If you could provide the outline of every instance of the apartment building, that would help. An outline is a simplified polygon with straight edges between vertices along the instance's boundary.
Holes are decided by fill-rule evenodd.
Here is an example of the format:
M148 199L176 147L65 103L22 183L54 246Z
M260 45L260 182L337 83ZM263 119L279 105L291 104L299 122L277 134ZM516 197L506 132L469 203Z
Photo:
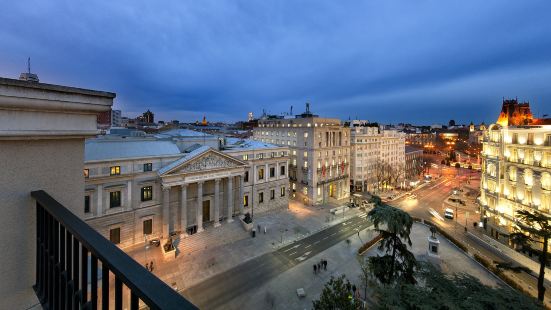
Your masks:
M293 118L288 118L277 116L265 116L259 120L258 125L253 131L253 138L257 141L288 147L290 151L289 179L293 197L307 204L319 204L348 198L350 193L350 129L343 126L339 119L323 118L311 113L307 103L306 112Z
M372 125L365 122L351 122L351 180L354 190L359 191L368 191L372 192L384 188L402 186L405 178L405 138L404 134L395 130L385 130L377 125Z

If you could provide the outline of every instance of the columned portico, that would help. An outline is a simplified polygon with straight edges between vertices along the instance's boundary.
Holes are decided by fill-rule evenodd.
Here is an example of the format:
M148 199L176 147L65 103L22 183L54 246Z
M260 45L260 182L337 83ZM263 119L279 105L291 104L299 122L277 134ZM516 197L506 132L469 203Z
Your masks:
M181 232L184 236L187 235L187 192L188 184L183 184L181 185L180 206L181 211L180 214L181 215L180 222L181 220L180 226Z
M170 194L170 187L163 187L162 190L163 190L162 205L162 238L168 238L169 236L169 208L170 204L169 203L170 197L169 192Z
M172 187L180 187L180 226L182 233L186 233L186 228L191 227L195 224L196 232L204 231L203 223L212 222L214 227L219 227L221 218L227 215L227 222L231 222L234 210L234 178L239 176L239 195L242 200L243 192L244 173L249 164L223 153L208 147L201 147L159 170L158 174L162 179L163 191L166 187L167 194L163 193L163 236L168 236L170 226L168 189ZM188 207L188 189L192 188L189 196L193 197L195 192L195 186L197 186L195 202L191 201L191 211ZM194 210L195 222L188 223L188 214L193 214ZM223 200L227 198L227 209L223 208ZM238 209L241 213L243 207L241 202Z
M197 218L196 216L197 222L197 232L199 232L203 231L203 181L199 181L201 182L197 182Z
M214 196L214 227L216 227L220 226L219 220L220 218L220 195L219 191L220 183L220 179L215 179Z
M239 178L239 185L240 183L239 192L239 197L238 201L239 211L240 214L243 214L244 202L243 204L244 190L244 175L240 175Z
M227 197L228 197L227 216L227 222L229 223L233 222L233 217L232 219L233 211L233 178L231 175L228 179L228 193Z

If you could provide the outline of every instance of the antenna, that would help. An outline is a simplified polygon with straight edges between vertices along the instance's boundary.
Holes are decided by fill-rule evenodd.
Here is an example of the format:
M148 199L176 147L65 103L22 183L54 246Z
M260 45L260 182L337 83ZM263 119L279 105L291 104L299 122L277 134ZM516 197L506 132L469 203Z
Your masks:
M28 72L30 75L31 71L30 58L30 57L28 57Z

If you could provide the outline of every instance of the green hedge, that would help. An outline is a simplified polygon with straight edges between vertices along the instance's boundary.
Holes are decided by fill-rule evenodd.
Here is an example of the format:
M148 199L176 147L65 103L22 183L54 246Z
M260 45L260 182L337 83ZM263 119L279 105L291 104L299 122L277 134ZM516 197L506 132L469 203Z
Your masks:
M473 256L475 260L479 262L481 264L487 269L493 273L510 286L519 291L529 296L533 296L530 292L526 290L521 286L511 277L500 269L495 266L492 262L481 256L475 253Z

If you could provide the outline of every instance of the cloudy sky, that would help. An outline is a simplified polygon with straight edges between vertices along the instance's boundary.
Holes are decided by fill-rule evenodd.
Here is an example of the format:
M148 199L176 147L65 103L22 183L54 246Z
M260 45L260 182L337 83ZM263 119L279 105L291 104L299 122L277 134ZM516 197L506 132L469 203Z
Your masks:
M148 108L155 112L158 119L192 121L202 118L230 121L244 119L250 110L259 116L263 109L272 114L287 112L292 105L295 112L302 112L307 100L316 114L346 119L355 117L388 123L411 122L415 124L445 122L452 118L459 122L495 121L503 97L515 97L530 101L535 114L551 114L551 1L456 0L384 1L267 1L180 0L154 1L148 0L72 1L9 1L0 8L0 76L16 78L25 70L27 56L32 58L32 69L44 83L59 84L117 92L115 107L123 110L123 115L134 116Z

